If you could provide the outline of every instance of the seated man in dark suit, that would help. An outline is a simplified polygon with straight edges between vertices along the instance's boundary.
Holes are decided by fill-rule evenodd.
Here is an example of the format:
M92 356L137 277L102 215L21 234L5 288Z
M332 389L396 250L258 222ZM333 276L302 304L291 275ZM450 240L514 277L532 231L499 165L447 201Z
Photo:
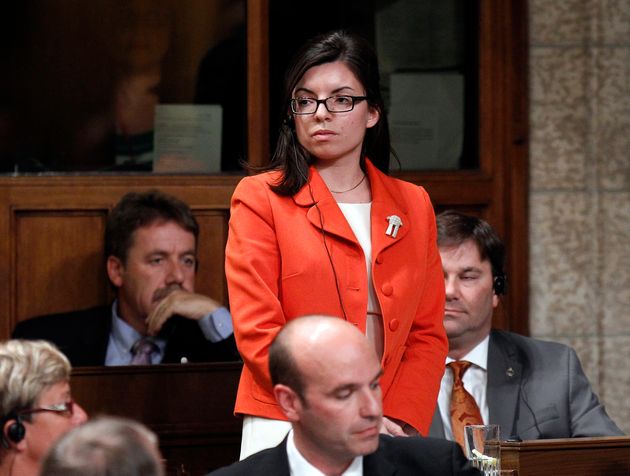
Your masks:
M430 428L430 436L460 440L461 424L474 422L451 419L451 397L458 394L473 398L479 410L476 417L487 423L500 425L502 438L537 439L622 435L623 433L609 417L591 387L574 350L562 344L543 341L491 328L493 311L506 289L504 246L494 229L482 219L447 210L437 216L437 239L444 272L446 295L444 323L449 342L447 363L438 398L438 407ZM458 371L459 362L468 368ZM457 372L461 379L453 378ZM461 391L461 383L467 395Z
M379 383L382 371L377 355L366 337L353 325L341 319L321 316L308 316L291 321L282 328L269 349L269 366L275 399L290 422L292 428L282 443L273 448L264 450L230 466L214 471L211 475L295 475L314 474L337 475L347 474L400 475L474 475L480 474L467 461L458 445L445 440L414 437L393 437L379 434L383 417L381 389Z
M80 405L73 401L70 385L71 367L67 358L49 342L41 341L10 340L0 343L0 476L39 476L42 462L50 447L60 438L72 429L84 423L87 419L87 415Z
M199 227L188 206L176 198L157 191L142 193L127 193L113 209L108 217L105 236L106 266L109 279L117 291L117 298L112 305L68 313L44 316L20 322L14 330L13 336L30 339L44 339L54 342L68 357L74 366L144 364L238 360L230 313L209 297L194 292Z

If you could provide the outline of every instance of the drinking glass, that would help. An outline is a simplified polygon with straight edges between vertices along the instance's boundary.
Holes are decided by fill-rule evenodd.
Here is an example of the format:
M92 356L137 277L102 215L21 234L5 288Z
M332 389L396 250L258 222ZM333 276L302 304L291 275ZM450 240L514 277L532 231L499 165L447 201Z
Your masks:
M465 450L467 458L472 462L473 466L481 470L484 476L500 476L500 430L498 425L492 425L468 425L464 427Z

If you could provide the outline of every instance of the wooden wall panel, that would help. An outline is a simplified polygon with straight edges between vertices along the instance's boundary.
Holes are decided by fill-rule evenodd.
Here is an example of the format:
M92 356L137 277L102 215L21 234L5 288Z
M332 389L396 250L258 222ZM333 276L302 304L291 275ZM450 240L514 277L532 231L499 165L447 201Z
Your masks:
M165 364L157 366L87 367L74 369L71 381L73 397L86 411L90 417L102 414L130 417L141 421L157 433L162 453L166 461L169 475L184 474L174 471L183 464L189 476L205 475L209 470L235 462L239 456L242 420L232 415L242 363L229 363L185 364Z
M199 266L197 273L195 290L227 305L228 301L227 285L224 272L225 252L225 245L227 238L229 215L227 211L195 210L194 213L200 225L200 233L198 246Z
M107 210L93 211L56 210L46 211L19 211L15 213L15 240L14 244L15 268L15 317L18 321L46 313L67 311L95 306L106 301L108 288L104 263L103 248L106 214Z

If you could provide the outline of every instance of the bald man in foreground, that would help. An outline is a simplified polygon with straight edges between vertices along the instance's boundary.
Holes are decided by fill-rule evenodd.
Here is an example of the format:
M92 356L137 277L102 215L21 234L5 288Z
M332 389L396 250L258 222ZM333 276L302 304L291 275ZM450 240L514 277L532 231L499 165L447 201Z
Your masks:
M352 325L338 318L318 316L309 316L290 321L278 334L269 351L269 365L275 398L293 427L282 443L274 448L264 450L228 467L214 471L210 475L304 475L323 474L329 476L348 475L476 475L481 474L470 466L457 444L444 440L413 437L392 437L379 434L382 418L382 397L379 382L382 372L376 353L364 335Z

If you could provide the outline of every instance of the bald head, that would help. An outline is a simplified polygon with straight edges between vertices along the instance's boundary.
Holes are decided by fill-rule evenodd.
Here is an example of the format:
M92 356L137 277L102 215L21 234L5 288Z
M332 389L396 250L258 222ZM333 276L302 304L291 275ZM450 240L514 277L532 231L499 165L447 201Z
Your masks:
M303 362L315 363L320 362L328 366L332 364L332 360L339 359L338 365L343 365L343 355L337 352L341 348L352 348L368 359L373 359L378 362L376 354L366 337L353 325L339 318L319 315L311 315L292 320L283 327L276 337L269 350L269 367L272 385L282 384L292 388L298 395L302 396L309 377L305 373ZM349 356L344 356L347 361Z

